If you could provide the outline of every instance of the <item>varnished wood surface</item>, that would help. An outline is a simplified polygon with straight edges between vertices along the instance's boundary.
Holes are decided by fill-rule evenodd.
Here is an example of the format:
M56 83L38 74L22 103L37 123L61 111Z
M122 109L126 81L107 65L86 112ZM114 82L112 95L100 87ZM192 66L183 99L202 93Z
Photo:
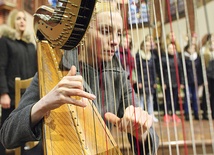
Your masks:
M196 153L196 155L214 155L213 147L212 144L214 144L212 136L210 129L210 124L214 124L214 120L198 120L186 121L178 123L170 122L168 124L162 121L163 116L161 116L160 121L156 123L153 124L154 129L157 133L159 137L159 147L157 153L157 155L185 155L185 154L187 150L187 155L192 155ZM118 132L116 128L112 128L112 134L118 144L118 146L122 149L122 153L125 155L130 155L134 154L130 150L130 145L126 136L126 134ZM191 129L192 127L193 131L192 133ZM186 146L186 150L185 149L185 144ZM195 146L195 151L194 149Z

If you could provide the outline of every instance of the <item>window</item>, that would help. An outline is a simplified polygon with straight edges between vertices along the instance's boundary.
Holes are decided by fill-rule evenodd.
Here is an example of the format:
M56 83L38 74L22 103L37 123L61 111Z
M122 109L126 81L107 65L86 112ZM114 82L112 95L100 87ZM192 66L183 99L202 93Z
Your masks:
M135 28L137 23L139 27L142 27L142 25L148 25L149 21L149 5L148 1L146 4L145 0L137 1L139 0L129 0L128 9L128 20L129 28L132 24L133 28L134 26Z
M181 15L183 18L185 10L184 3L184 1L182 0L170 0L170 12L173 20L174 19L176 18L176 12L177 10L179 14L179 18ZM175 4L177 1L177 8L176 10L176 5Z

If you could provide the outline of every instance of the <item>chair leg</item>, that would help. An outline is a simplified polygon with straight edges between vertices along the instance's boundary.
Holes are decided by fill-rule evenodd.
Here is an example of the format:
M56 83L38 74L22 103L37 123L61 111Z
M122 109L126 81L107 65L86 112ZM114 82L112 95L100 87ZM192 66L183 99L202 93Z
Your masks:
M19 147L15 149L15 155L21 155L21 148Z

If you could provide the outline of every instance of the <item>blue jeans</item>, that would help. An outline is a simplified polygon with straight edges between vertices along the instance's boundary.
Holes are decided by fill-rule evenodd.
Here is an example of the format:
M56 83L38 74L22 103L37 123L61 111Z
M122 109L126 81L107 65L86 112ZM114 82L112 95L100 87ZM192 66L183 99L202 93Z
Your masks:
M189 85L188 88L189 88L189 92L185 91L185 101L184 106L185 114L188 114L189 113L188 106L188 100L187 95L189 95L190 99L190 105L192 105L194 112L195 115L198 115L198 107L197 96L197 92L195 88L195 87L194 83L193 85Z
M146 106L144 107L144 95L142 94L140 94L140 104L143 110L144 109L150 114L153 114L154 109L153 106L153 94L149 95L151 94L147 93L145 95Z
M172 114L172 104L174 105L174 113L176 111L178 103L178 87L172 88L173 102L174 103L172 103L171 98L170 88L168 86L167 89L165 91L166 99L167 113L168 115L170 111ZM164 115L166 113L164 109Z

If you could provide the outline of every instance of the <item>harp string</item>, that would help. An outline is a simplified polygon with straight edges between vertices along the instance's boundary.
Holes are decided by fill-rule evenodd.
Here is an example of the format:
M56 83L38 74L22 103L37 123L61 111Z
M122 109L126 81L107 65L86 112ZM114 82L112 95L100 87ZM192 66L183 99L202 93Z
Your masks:
M123 31L126 32L126 39L127 45L129 40L128 35L127 31L128 32L126 20L126 9L123 8L125 8L124 1L122 1L121 7L119 4L119 9L124 18L123 17L124 29L122 32L122 33L123 34ZM124 62L125 65L123 66L125 70L127 69L126 66L126 64L131 62L129 52L128 55L128 62L126 62L125 53L124 47L122 47L122 53L124 54L122 54ZM128 86L127 84L125 89L123 86L122 91L123 107L125 107L125 100L124 100L125 98L123 94L125 93L123 92L128 92ZM132 98L131 102L132 102L131 104L129 101L128 106L133 105L135 106L134 93L132 90ZM128 82L128 79L125 79L125 81L123 81L122 77L120 77L120 83L122 86L124 82L129 83ZM130 69L129 67L130 80L132 80L132 74L131 70L132 70L130 66L132 66L129 64ZM139 155L140 153L140 147L138 142L137 144L137 151ZM117 47L118 51L118 55L119 59L121 59L120 56L121 56L120 53L121 52L119 47ZM134 149L130 150L127 150L128 154L130 153L134 154ZM131 143L133 147L134 145L134 140L135 139L131 138ZM139 138L139 136L137 132L136 133L136 142ZM124 139L123 134L119 133L122 135L122 144L124 141ZM122 35L121 40L122 43L124 39L124 35L123 35ZM130 128L131 132L133 132L133 127ZM135 111L134 114L133 114L136 120ZM128 124L125 125L128 126L130 122L129 121ZM123 144L123 149L125 145ZM126 131L127 133L127 129L125 129ZM121 9L122 7L122 11ZM134 126L136 126L135 124ZM125 112L125 109L124 110Z
M108 99L107 97L109 93L104 89L107 87L105 75L106 75L106 71L101 69L106 65L104 61L100 62L96 61L98 60L93 58L98 56L96 51L99 50L103 51L103 46L101 46L101 49L96 49L96 48L95 44L97 43L96 40L96 38L91 38L91 41L92 39L94 45L92 45L92 50L94 57L92 55L93 63L92 67L97 69L98 72L94 73L95 77L99 77L99 86L97 87L96 85L96 89L97 88L100 87L101 93L100 91L101 94L99 98L99 104L101 105L99 110L103 112L103 113L107 112L109 107L108 103ZM99 25L97 23L97 19L95 19L94 25L91 26L97 30L98 30L98 27L100 32L104 31L105 34L105 32L101 26L99 29ZM112 83L113 92L115 92L114 85L114 83ZM96 36L99 37L98 31L95 33L97 33ZM117 112L116 109L116 104L115 107L115 113ZM110 1L109 3L109 7L111 7ZM104 117L105 124L107 122ZM101 8L104 10L106 10L106 8ZM102 21L107 20L103 18ZM108 31L110 31L108 27L107 30ZM115 93L114 95L114 101L115 99ZM107 56L107 53L104 54ZM105 105L105 101L106 99L106 103ZM107 148L108 148L107 144L106 147ZM106 6L101 6L104 7ZM110 13L111 15L111 10ZM112 25L112 20L111 23ZM106 33L105 35L107 35ZM89 57L91 57L90 55ZM88 78L90 78L89 76ZM96 84L96 82L94 83ZM105 136L107 136L106 134ZM111 65L112 67L112 64ZM106 129L106 126L105 127Z
M186 73L186 68L185 64L183 64L185 78L186 88L186 94L185 94L188 101L188 105L190 121L191 132L191 136L193 143L193 151L195 155L196 153L196 142L194 136L195 135L193 127L191 111L191 106L190 97L189 93L188 82L186 78L187 76L185 75ZM200 132L200 136L202 141L202 150L205 155L206 153L205 141L204 136L204 126L202 121L200 117L199 118L199 123L200 129L199 127ZM198 80L196 74L195 61L192 61L192 68L194 76L194 81L195 89L196 93L198 93ZM190 45L194 44L194 41L192 36L190 32L190 25L188 16L186 16L187 27L188 36L189 40L188 40ZM197 94L197 102L199 115L200 115L200 110L199 98ZM188 11L186 6L186 1L184 1L185 10L185 14L188 15ZM195 11L196 12L196 5L194 0L193 2L194 8L194 13ZM184 57L184 52L182 52L182 61L185 62ZM196 17L196 13L195 13L195 18ZM201 58L203 59L202 56ZM196 26L197 28L197 25ZM182 41L181 42L182 44Z
M145 101L147 96L145 94L144 84L143 84L144 100L144 105L146 110L148 109L147 106L146 102ZM148 65L148 61L146 64L146 68L142 68L142 65L141 66L141 72L143 72L143 69L147 70L148 74L148 78L150 76ZM144 23L142 22L143 35L142 33L144 39L145 41L145 37L144 32L145 31L144 27ZM150 16L148 16L148 23L152 23L149 21L153 21L149 19L154 17L152 15L152 14L152 12ZM136 28L137 34L140 34L141 34L139 30L139 33L138 32L138 24L137 26L136 24ZM149 93L151 97L151 88L149 83ZM149 9L153 8L151 6L153 6L153 2L154 1L150 2L150 6L151 8ZM138 85L138 79L136 80L137 82L137 87ZM139 95L139 90L137 93L138 97ZM149 6L147 2L146 0L146 5ZM129 31L132 31L132 26L131 24L131 30ZM148 28L151 29L150 24ZM142 15L141 14L141 19L143 19ZM147 16L148 14L148 8L147 10ZM138 43L139 41L139 36L138 38ZM144 80L142 80L143 82L141 83L144 83ZM140 60L141 62L140 63L142 64L142 61ZM138 48L138 49L139 50L141 47ZM135 61L135 65L136 67L136 63ZM132 20L132 19L133 18L129 19ZM150 150L149 150L150 152L152 151ZM141 1L140 4L141 6ZM151 36L151 31L150 34ZM145 45L144 48L145 50ZM150 82L149 80L148 83ZM152 11L151 9L150 11ZM137 70L136 72L138 72ZM142 79L144 79L143 77ZM149 147L150 149L150 146Z
M168 114L167 109L166 97L164 85L164 79L163 72L162 61L161 52L159 56L159 59L161 67L160 68L161 79L162 89L163 97L164 103L163 101L164 107L164 111L166 115ZM164 18L165 14L163 10L165 6L164 4L162 7L162 2L159 0L159 4L161 17L161 25L163 25L162 28L162 33L164 38L167 35L166 34L164 27L163 28L165 21L164 23ZM169 154L172 155L172 146L171 146L172 144L170 143L171 139L170 132L169 123L166 123L167 136L169 147ZM164 39L163 40L164 47L163 47L166 51L167 54L167 47L166 40Z
M162 78L160 78L159 82L162 83L163 83L163 76L162 66L161 55L160 42L159 40L160 36L158 34L158 27L156 13L156 8L154 2L154 0L152 0L153 8L154 22L155 28L155 32L157 35L156 37L157 45L158 59L157 57L159 67L160 69L160 75ZM158 117L160 121L159 122L160 135L159 136L162 143L162 154L164 154L163 145L163 137L162 126L160 118L160 107L158 101L158 92L156 87L156 93L158 111ZM163 98L164 103L166 103L165 96L164 88L162 86ZM167 126L167 130L169 129L168 127L168 123ZM161 9L160 10L162 13ZM168 131L167 132L168 134Z
M196 147L197 143L195 137L193 120L191 114L192 110L190 100L188 84L187 77L186 65L183 64L185 87L187 93L185 94L187 98L188 108L190 120L189 119L191 134L191 138L192 144L191 144L194 154L197 154ZM212 139L212 148L214 153L213 124L211 116L211 111L209 99L209 94L207 77L206 72L204 59L202 50L200 48L200 54L202 59L202 63L204 83L204 87L206 94L206 98L207 102L206 102L208 109L209 124L210 128L210 132ZM179 97L180 107L183 138L184 148L185 154L188 154L187 141L186 134L186 130L183 119L184 118L183 113L183 109L181 101L181 97ZM159 43L159 39L157 39L157 47L160 70L161 81L162 85L164 84L163 77L162 63L160 46ZM164 19L165 15L164 14L164 7L162 6L163 2L159 0L160 9L161 17L161 21L163 37L165 37L166 33L164 27L165 24ZM145 27L143 22L142 24L142 33L138 28L138 23L135 24L137 33L136 34L136 42L140 42L140 35L143 35L143 40L147 40L144 34L145 30L146 32ZM203 137L204 129L203 122L199 118L199 127L201 135L203 153L206 154L205 143L206 143ZM106 111L109 105L103 105L104 101L103 100L104 96L108 96L108 92L104 91L101 96L101 98L97 99L102 105L100 111ZM179 15L178 8L176 0L174 0L176 11L176 21L179 34L180 34L181 34L181 30L179 20ZM124 0L121 8L122 8L124 16L124 24L126 35L127 43L128 41L128 30L126 22L126 13L124 7L125 7ZM170 128L168 123L166 123L167 128L167 134L169 149L170 154L172 154L172 150L170 132ZM158 35L158 26L157 22L155 9L154 0L152 0L153 10L153 15L155 26L155 31ZM171 15L169 7L169 0L164 2L168 5L168 9L167 13L169 17L170 21L170 32L174 32L173 28L172 23ZM190 38L190 44L192 44L189 22L188 16L185 17L187 25L188 38ZM163 87L162 89L164 106L164 110L167 115L167 108L166 104L165 91ZM176 127L177 124L174 120L173 125L176 138L176 141L179 141L177 136L179 132ZM98 63L97 60L92 57L94 66L100 66L101 63ZM200 38L200 33L198 27L200 21L196 21L196 32L198 32ZM130 24L130 34L133 39L133 35L134 36L132 24ZM208 15L209 14L205 13L208 32L209 32ZM187 6L186 0L184 0L185 8L185 14L188 15L188 11ZM179 40L181 47L183 47L183 39L179 36ZM180 145L176 144L176 148L177 154L180 154L179 146ZM166 41L164 39L164 45L166 53L168 53ZM181 49L181 53L182 61L184 62L183 48ZM151 25L148 28L150 36L152 34ZM122 134L117 129L117 134L119 138ZM195 85L197 88L197 80L198 79L194 78ZM144 102L145 109L148 110L146 102ZM199 47L202 47L202 41L199 42ZM148 65L147 63L146 71L149 73ZM115 93L114 83L112 83L113 90ZM93 46L93 51L97 51L95 46ZM93 76L99 76L97 71ZM87 73L82 73L88 79ZM106 83L104 82L102 87L106 87ZM161 141L163 141L162 134L158 136L161 137ZM144 101L147 99L144 92ZM121 77L120 84L124 82ZM122 139L123 147L125 147L124 141ZM100 81L105 81L102 76ZM196 73L195 68L193 68L194 74ZM172 96L172 90L170 90L170 95ZM159 130L161 130L161 126L159 123ZM90 55L83 57L87 58L91 56ZM176 114L173 107L173 114ZM128 58L128 63L130 63L130 58ZM130 72L131 78L132 80L132 72ZM158 114L160 117L160 112L158 109ZM123 47L123 56L125 51ZM197 97L198 103L199 108L199 100ZM139 96L139 92L137 92L138 98ZM117 141L121 141L118 137ZM176 40L173 40L175 45ZM116 104L115 107L115 114L116 112ZM138 47L137 49L140 49L139 44ZM131 4L128 2L128 6ZM136 11L135 13L136 17L137 15ZM192 65L194 67L194 61ZM106 65L103 62L102 65ZM143 67L141 71L143 73ZM169 79L171 76L169 73ZM136 80L138 84L138 79L136 79ZM196 7L194 9L196 12ZM148 4L148 1L145 2ZM197 13L194 14L197 16ZM87 54L87 51L84 53ZM93 54L96 55L96 52ZM205 4L207 3L203 1ZM95 43L95 39L93 42ZM83 46L86 44L85 42ZM129 14L130 16L130 9ZM196 6L196 4L193 5ZM126 59L123 60L126 61ZM135 65L136 68L136 62ZM170 70L170 68L167 69ZM159 132L162 133L162 131ZM133 145L133 139L132 142ZM150 21L150 16L149 19ZM123 40L123 35L122 38ZM85 47L80 47L83 48ZM113 72L112 75L113 77ZM181 73L176 73L179 74ZM89 81L91 80L86 80ZM151 95L151 90L150 93ZM114 98L115 100L115 95ZM199 110L200 112L200 107ZM205 7L206 8L206 4ZM173 99L172 100L173 103Z
M174 34L174 31L172 25L172 19L171 15L170 6L169 0L167 0L167 12L169 20L170 28L170 34L172 38L171 42L173 46L174 58L174 64L176 64L172 67L175 67L176 75L177 88L176 88L178 91L178 102L180 106L180 110L182 118L181 122L182 124L182 128L184 143L185 153L188 154L187 148L186 145L186 139L184 129L183 109L182 105L181 90L180 75L182 76L178 65L179 57L177 49L177 47L175 47L179 44L176 44L176 41L173 34ZM170 85L170 91L172 110L173 115L177 114L176 113L175 108L177 108L178 107L174 107L175 103L173 98L177 97L175 95L174 97L172 91L171 74L170 74L167 76L169 77ZM175 139L177 142L178 140L178 134L177 130L176 125L177 124L175 120L173 120L174 125ZM176 150L177 154L180 154L180 152L178 144L176 144ZM166 55L167 61L169 61L168 56L168 54ZM174 1L174 5L177 6L176 3L178 2ZM170 69L168 67L168 72L170 73ZM178 12L178 9L176 9L176 12Z
M126 33L126 37L125 35L127 43L128 45L128 35L127 31L128 31L127 27L126 18L126 9L124 9L124 0L122 3L124 17L123 19L125 24L123 25L125 25L124 28L125 26L124 30ZM132 63L130 59L130 53L128 53L128 62L126 62L126 58L122 58L124 59L124 64L130 63L129 64L129 69L130 79L132 82L132 70L130 62L131 63ZM134 91L132 91L132 103L128 103L128 106L133 105L135 106ZM140 153L140 147L138 142L137 144L137 151L139 155ZM139 137L138 133L136 131L136 141L138 141ZM128 84L126 88L123 88L127 90L122 90L124 93L124 91L128 92ZM132 137L131 141L133 147L134 145L134 139ZM125 56L125 52L123 47L123 56ZM121 84L122 85L124 81L121 79L120 78ZM125 108L124 98L125 99L123 95L123 102ZM134 154L134 150L131 150L132 154ZM128 81L128 79L125 79L126 84ZM133 127L131 127L131 132L133 132L133 128L132 130ZM124 38L123 39L124 35L122 35L122 36L122 41ZM125 66L125 70L127 69L125 64L124 68ZM135 115L135 111L134 114L132 115ZM121 9L120 6L119 8ZM135 118L136 120L136 115ZM143 144L144 146L144 141ZM130 52L129 50L128 52ZM123 92L122 94L124 94ZM135 124L134 126L136 126ZM129 154L129 151L128 152Z
M148 53L144 53L146 52L148 47L146 47L145 31L144 18L142 15L141 11L142 7L142 2L139 3L140 7L140 17L142 21L140 24L141 24L142 28L142 34L144 42L144 47L141 46L141 43L138 50L140 59L140 71L141 73L138 72L137 66L135 66L136 70L136 74L141 74L142 77L141 78L142 83L143 95L142 94L141 95L139 91L137 92L140 99L142 102L142 97L143 99L143 106L142 103L139 104L144 107L141 108L143 108L148 112L152 115L153 115L153 111L152 111L148 111L148 107L147 102L149 99L149 104L151 104L153 99L151 95L150 78L150 72L147 58L146 61L146 68L143 67L143 61L140 53L141 51L139 50L143 50L144 54L150 54ZM149 3L145 2L147 9L146 7L147 13L147 20L150 21L150 16L148 14L148 4ZM145 82L148 82L149 96L146 92L145 86ZM136 28L137 34L141 34L139 30L139 29L138 25ZM149 144L149 151L151 155L151 147ZM143 72L144 74L145 70L144 72L145 69L147 73L148 74L144 76ZM153 110L153 107L154 106L150 105L152 106L151 108L150 106L151 110ZM137 86L139 89L139 86L137 82ZM147 81L144 80L147 79ZM145 77L146 76L148 77ZM149 140L150 142L150 139Z
M202 146L203 154L206 154L206 151L204 137L203 132L204 134L204 128L203 123L200 117L199 118L199 123L200 129L199 127L200 132L200 136L202 140ZM193 59L192 63L192 67L194 78L194 82L195 92L198 94L198 81L197 77L195 61ZM188 32L189 43L191 47L193 43L194 45L192 34L191 36L190 27L189 19L187 15L186 17L187 23L187 30L190 30L186 32ZM193 129L191 130L193 145L193 150L194 154L197 154L196 149L196 144L195 140L194 135L195 134ZM190 116L192 113L190 99L190 97L189 95L186 97L189 97L188 100L189 100L188 104L189 116L192 117ZM197 99L196 103L197 101L198 111L198 116L201 109L200 107L199 98L197 94L196 97ZM188 12L187 7L185 7L185 13L188 15ZM189 94L188 89L187 90L185 95ZM188 87L188 82L184 81L186 82L186 86ZM184 55L182 52L182 56L184 57ZM185 0L184 4L184 6L186 2ZM190 122L190 123L192 122L192 118ZM192 124L191 127L192 128L193 128ZM194 10L195 13L196 10ZM196 51L196 46L195 49ZM199 52L198 55L199 57ZM195 7L193 8L195 9ZM184 60L183 62L185 62ZM184 68L186 68L185 66ZM194 1L193 2L194 4Z
M185 96L187 99L188 110L189 112L190 122L189 120L190 124L191 136L193 143L193 151L195 155L196 150L194 134L193 123L192 115L191 115L192 113L190 99L189 89L188 85L187 74L186 67L185 63L183 63L182 68L183 66L184 79L185 83L185 87L186 91ZM184 140L185 154L188 154L188 150L186 142L186 134L184 126L185 126L184 123L183 118L182 120L182 128ZM186 16L185 17L187 25L188 25L187 32L191 32L188 30L190 30L188 14L188 11L186 1L184 1L185 13ZM184 52L183 48L181 48L181 54L182 62L186 62L185 61L184 54ZM179 15L177 4L175 1L176 5L176 18L180 20ZM183 42L180 35L179 38L179 39L182 47L184 47L183 44ZM181 32L180 26L178 21L177 23L178 27L178 31ZM181 108L183 112L183 107L180 103L180 110ZM182 114L182 119L183 117L184 119L183 113Z
M203 48L204 50L206 47L207 46L203 44L203 40L200 40L199 43L199 53L201 57L202 71L202 73L204 81L204 88L203 88L205 92L205 97L206 103L201 102L203 103L201 104L206 104L208 112L208 118L210 130L210 135L212 147L212 151L214 154L214 138L213 123L211 113L210 101L209 92L207 76L206 69L204 54ZM208 34L210 34L209 22L208 20L207 5L206 1L203 0L204 9L206 22L205 22ZM198 20L194 23L196 23L196 30L198 33L200 39L201 37L199 29L199 22ZM197 8L196 3L194 0L194 8ZM198 15L197 12L195 14L197 20Z
M126 37L125 35L127 43L128 45L128 38L129 40L128 35L127 30L128 32L127 27L125 24L125 30L124 30L126 33ZM128 57L128 61L127 59L124 58L124 61L126 61L126 60L129 62L124 62L126 65L126 63L130 64L128 65L131 66L130 62L131 63L132 63L130 59L130 57ZM130 80L132 80L132 68L130 67L129 69L130 74L131 76L130 75ZM149 142L149 150L151 154L151 147ZM125 15L124 16L124 20L126 20L126 13L124 13ZM124 51L124 47L122 53L123 51L123 55L125 55ZM140 153L138 148L138 155ZM145 147L143 151L144 151L145 154ZM128 5L131 5L129 3L128 1ZM130 31L132 32L132 27ZM143 141L143 145L146 145L144 143ZM129 13L130 15L130 11L129 9ZM123 37L122 35L122 39L123 41ZM133 33L130 34L133 35ZM138 27L137 30L138 32ZM136 62L135 65L136 67ZM123 10L125 10L124 8ZM130 20L132 20L131 18ZM125 21L124 23L126 23ZM135 13L136 15L136 12ZM133 102L134 104L134 101ZM150 142L150 139L149 140ZM133 144L133 141L132 142Z

